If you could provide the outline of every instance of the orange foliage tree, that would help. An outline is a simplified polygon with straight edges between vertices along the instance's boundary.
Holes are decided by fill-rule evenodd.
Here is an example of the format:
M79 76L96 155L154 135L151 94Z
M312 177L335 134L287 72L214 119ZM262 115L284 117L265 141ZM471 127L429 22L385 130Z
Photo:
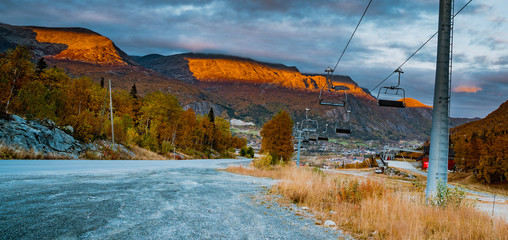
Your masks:
M262 138L262 146L261 151L270 154L272 157L272 164L276 164L280 160L285 162L289 162L294 151L293 144L293 138L292 133L293 123L288 113L284 111L281 111L269 121L264 124L260 133Z

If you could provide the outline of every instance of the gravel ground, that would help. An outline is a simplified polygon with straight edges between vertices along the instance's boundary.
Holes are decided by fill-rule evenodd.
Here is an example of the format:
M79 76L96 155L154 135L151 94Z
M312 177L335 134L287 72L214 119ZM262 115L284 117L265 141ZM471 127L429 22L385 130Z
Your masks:
M275 182L270 180L236 175L216 170L229 164L242 164L237 160L163 161L81 161L0 161L0 239L336 239L342 237L350 238L330 229L315 225L312 219L302 217L283 207L275 205L268 207L256 200L256 196L263 195L263 186L267 187Z

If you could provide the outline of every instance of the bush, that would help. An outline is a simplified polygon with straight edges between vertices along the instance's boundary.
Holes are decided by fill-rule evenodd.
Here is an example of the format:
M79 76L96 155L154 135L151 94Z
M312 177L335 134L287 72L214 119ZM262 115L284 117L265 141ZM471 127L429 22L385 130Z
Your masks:
M247 146L243 147L240 151L240 156L248 158L253 158L254 156L254 151L252 147L248 147Z
M369 180L365 180L361 181L357 179L349 179L351 180L346 180L338 183L338 192L337 196L340 201L355 203L359 203L362 200L367 198L380 197L384 195L385 191L385 187L379 183L375 181Z
M252 161L252 162L254 166L255 167L259 169L265 169L270 167L271 165L272 160L272 156L269 154L265 155L267 156L261 156L261 157L257 159Z
M446 183L438 182L437 191L436 196L435 196L429 200L430 205L445 207L449 206L454 207L459 207L462 203L465 197L465 192L459 188L456 187L454 188L449 189Z

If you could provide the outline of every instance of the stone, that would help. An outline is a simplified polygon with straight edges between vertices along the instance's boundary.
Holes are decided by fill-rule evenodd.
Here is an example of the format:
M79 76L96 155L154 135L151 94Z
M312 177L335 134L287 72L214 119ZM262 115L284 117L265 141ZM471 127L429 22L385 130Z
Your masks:
M326 220L324 224L325 227L329 227L332 228L336 227L336 223L335 222L330 220Z
M65 126L61 128L62 130L69 134L73 134L74 132L74 130L72 126Z

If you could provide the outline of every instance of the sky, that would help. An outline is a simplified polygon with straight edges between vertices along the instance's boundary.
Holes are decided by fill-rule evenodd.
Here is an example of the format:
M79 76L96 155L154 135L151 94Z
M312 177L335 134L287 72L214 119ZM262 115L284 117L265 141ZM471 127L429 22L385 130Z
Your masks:
M115 44L128 54L141 56L153 53L168 55L189 52L218 53L251 58L256 60L295 66L303 73L323 73L328 66L334 67L349 39L369 0L212 0L150 0L139 1L129 0L89 1L75 0L1 0L0 5L0 22L13 25L25 25L55 27L82 27L90 29L113 40ZM508 99L508 5L508 0L474 0L455 18L451 113L451 117L484 117ZM334 74L348 75L362 87L372 90L375 86L389 75L431 36L437 31L439 0L373 0L360 26ZM414 57L402 67L405 73L401 77L401 84L407 96L432 106L434 89L437 41L433 39ZM456 11L466 4L467 0L455 0ZM384 85L394 85L397 80L394 74ZM372 94L377 95L377 88Z

